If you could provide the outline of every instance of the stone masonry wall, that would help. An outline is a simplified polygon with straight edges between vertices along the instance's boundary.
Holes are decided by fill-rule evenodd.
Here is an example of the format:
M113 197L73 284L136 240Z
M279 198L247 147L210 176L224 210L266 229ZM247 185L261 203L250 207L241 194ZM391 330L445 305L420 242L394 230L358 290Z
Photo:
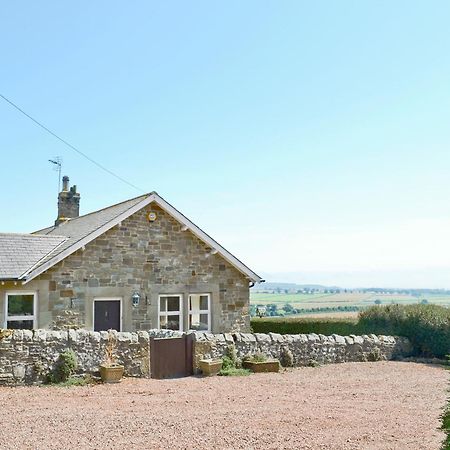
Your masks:
M193 342L193 369L197 373L200 359L223 357L227 352L227 347L234 344L239 358L260 352L267 356L282 359L284 351L289 350L292 354L294 367L319 364L349 362L359 362L390 359L409 355L411 347L407 338L388 336L356 336L293 335L236 333L232 334L215 334L195 332ZM18 330L10 331L0 330L0 385L19 385L45 382L48 374L54 367L60 353L69 348L76 352L78 363L78 374L96 373L104 357L104 351L108 338L108 332L95 332L83 330ZM135 332L114 332L117 338L117 359L125 368L125 375L135 377L150 377L150 339L178 337L185 334L168 330L151 330Z
M411 346L408 339L401 337L368 335L360 336L344 336L334 335L328 336L313 334L283 335L274 333L265 334L259 333L252 334L248 333L220 334L195 333L193 371L198 371L199 359L220 358L227 354L227 348L231 345L235 346L238 358L242 358L260 352L267 356L283 360L284 353L288 349L292 354L294 367L333 363L350 362L360 362L380 360L388 360L402 356L407 356L411 351Z
M187 298L190 293L211 293L211 310L212 332L245 331L250 330L249 305L249 283L245 276L217 254L212 254L210 248L189 231L184 231L181 224L156 205L151 205L137 212L113 228L38 277L35 284L48 280L48 296L40 296L40 304L48 300L49 317L38 323L38 328L62 329L75 327L93 329L93 298L118 297L122 299L123 331L145 330L158 327L158 294L184 294L183 323L187 324ZM134 308L131 304L131 295L137 291L141 296L140 306ZM147 220L148 211L156 211L157 219L153 223ZM39 317L47 317L44 310Z
M77 356L78 364L78 373L96 373L104 357L104 350L108 337L108 332L93 332L82 330L53 331L49 330L14 330L12 334L4 336L0 341L0 385L10 385L40 383L45 382L48 374L54 367L60 353L69 348L73 349ZM115 333L117 340L117 361L125 366L125 376L144 377L150 376L149 341L149 333L142 331L135 333Z

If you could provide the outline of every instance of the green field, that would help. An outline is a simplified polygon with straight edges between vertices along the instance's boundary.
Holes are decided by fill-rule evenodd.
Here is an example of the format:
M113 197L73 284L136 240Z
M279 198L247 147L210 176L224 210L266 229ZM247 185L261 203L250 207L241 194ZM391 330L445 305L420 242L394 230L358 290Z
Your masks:
M273 293L251 292L250 299L251 305L261 305L276 304L279 309L286 304L290 304L295 308L299 310L346 307L355 307L363 309L376 304L389 304L393 303L404 304L409 304L420 303L425 300L429 303L437 304L443 306L450 307L450 295L426 295L416 296L404 294L391 294L369 293L350 292L346 293L317 293L311 294L289 293Z

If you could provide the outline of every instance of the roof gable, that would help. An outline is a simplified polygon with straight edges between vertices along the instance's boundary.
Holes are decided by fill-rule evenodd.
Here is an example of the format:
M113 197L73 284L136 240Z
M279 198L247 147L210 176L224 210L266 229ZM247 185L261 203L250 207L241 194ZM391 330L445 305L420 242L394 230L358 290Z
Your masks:
M56 235L61 235L66 237L67 239L57 252L40 262L43 264L75 246L78 246L68 254L70 254L97 237L100 234L96 234L97 230L102 230L101 234L111 228L117 223L115 219L124 215L128 216L128 212L138 204L139 204L151 194L146 194L114 205L76 218L71 219L58 225L40 230L33 233L35 235L45 235L49 236ZM85 238L94 234L96 236L84 242ZM84 244L77 245L81 240ZM135 212L134 208L129 215ZM112 225L104 229L108 224Z
M175 219L184 225L185 229L189 229L192 233L209 246L249 279L254 282L263 282L262 278L255 273L181 213L156 193L152 192L92 213L72 219L56 227L52 227L37 231L37 235L52 236L58 234L66 237L65 242L54 252L43 259L27 274L25 283L36 277L84 246L138 211L150 204L155 203Z

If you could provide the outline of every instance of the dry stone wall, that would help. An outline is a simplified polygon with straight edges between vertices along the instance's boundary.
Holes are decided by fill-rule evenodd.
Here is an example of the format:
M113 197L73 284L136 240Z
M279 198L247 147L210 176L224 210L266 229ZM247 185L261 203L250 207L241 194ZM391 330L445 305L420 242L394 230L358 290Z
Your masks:
M104 350L108 337L108 332L96 332L72 329L63 331L43 330L15 330L10 334L3 337L0 341L0 385L32 384L45 382L48 374L52 371L59 356L66 349L72 349L77 356L78 366L78 373L96 373L104 357ZM114 333L117 339L117 361L125 366L125 376L146 377L150 376L149 343L149 334L143 330L135 333L127 332Z
M353 335L347 336L333 335L329 336L313 334L283 335L275 333L264 334L258 333L209 334L196 332L194 346L194 369L198 370L198 361L203 358L219 358L227 354L227 348L231 345L235 346L238 358L257 353L262 353L267 356L279 359L283 362L286 357L286 353L290 352L293 367L346 362L361 362L393 359L402 356L407 356L411 351L411 346L409 340L402 337L369 335L357 336Z
M288 350L291 354L292 365L296 367L301 366L330 363L387 360L409 355L411 348L409 341L402 337L366 335L362 336L327 336L314 334L304 335L295 335L235 333L231 334L215 334L196 332L193 336L193 368L197 372L200 359L221 357L225 355L229 346L234 345L239 358L260 352L268 356L282 360ZM60 354L67 349L72 349L77 356L79 374L96 373L103 359L109 332L97 332L71 329L69 330L0 330L0 385L14 385L40 383L45 382L49 373L53 370ZM117 359L125 368L125 375L135 377L150 377L150 339L181 337L184 333L167 330L151 330L134 332L113 332L117 339Z

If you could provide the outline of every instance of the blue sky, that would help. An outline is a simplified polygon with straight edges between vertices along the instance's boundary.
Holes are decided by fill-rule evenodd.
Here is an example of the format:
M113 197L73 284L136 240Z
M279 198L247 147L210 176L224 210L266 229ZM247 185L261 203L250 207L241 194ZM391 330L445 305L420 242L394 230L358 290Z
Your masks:
M450 184L449 180L450 38L448 31L449 3L444 1L310 2L293 1L165 2L27 2L2 5L0 40L2 59L0 92L78 148L145 191L155 190L253 268L272 281L316 282L341 285L422 286L450 288ZM59 154L63 159L63 170L80 189L82 214L140 194L81 158L6 104L0 101L1 177L0 181L1 231L27 232L49 225L56 216L57 175L46 160Z

